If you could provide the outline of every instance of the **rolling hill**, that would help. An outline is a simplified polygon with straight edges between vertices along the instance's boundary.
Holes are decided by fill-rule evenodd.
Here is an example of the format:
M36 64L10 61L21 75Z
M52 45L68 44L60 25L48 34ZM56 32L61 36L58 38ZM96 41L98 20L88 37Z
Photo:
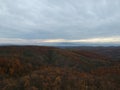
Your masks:
M115 63L111 61L115 58L108 57L110 56L105 54L106 50L107 49L101 49L99 46L97 50L95 49L87 49L81 48L83 49L77 48L63 48L55 47L35 46L1 46L0 49L0 89L3 90L119 90L120 88L120 81L119 83L120 77L119 78L120 72L120 63Z

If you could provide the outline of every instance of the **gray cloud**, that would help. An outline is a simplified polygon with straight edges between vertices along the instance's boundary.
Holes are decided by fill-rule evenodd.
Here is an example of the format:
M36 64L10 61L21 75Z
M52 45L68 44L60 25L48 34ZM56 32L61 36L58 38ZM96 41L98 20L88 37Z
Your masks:
M75 40L84 39L95 38L102 37L110 37L119 36L120 34L120 6L120 0L68 0L58 0L60 1L52 0L12 0L14 1L6 0L0 0L0 38L12 38L33 39L62 39L77 39Z

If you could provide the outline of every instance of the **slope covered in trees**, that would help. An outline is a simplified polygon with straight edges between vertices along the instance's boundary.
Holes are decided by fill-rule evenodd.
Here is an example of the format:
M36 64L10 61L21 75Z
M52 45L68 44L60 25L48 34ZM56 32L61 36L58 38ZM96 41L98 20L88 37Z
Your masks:
M82 50L74 48L70 49L62 49L54 47L32 46L4 46L0 47L0 90L119 90L120 88L120 62L117 63L110 61L114 59L107 56L108 55L103 55L96 51L96 52L86 50Z

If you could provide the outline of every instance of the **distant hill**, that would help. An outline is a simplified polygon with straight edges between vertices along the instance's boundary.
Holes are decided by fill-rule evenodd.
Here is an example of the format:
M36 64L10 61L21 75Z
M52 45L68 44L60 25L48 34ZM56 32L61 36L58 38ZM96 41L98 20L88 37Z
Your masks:
M113 61L120 61L120 46L113 46L106 47L104 46L105 47L101 46L97 47L99 46L93 47L95 46L72 46L68 47L61 47L61 48L74 50L77 51L82 51L93 52L103 56L107 57Z

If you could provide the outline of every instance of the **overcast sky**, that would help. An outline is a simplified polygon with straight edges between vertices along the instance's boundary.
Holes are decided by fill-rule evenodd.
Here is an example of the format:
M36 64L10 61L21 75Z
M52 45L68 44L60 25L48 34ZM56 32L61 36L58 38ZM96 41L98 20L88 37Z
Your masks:
M104 43L102 44L108 43L119 44L120 46L120 0L0 0L0 44L9 43L16 44L39 44L44 43L63 42L67 42L94 43Z

